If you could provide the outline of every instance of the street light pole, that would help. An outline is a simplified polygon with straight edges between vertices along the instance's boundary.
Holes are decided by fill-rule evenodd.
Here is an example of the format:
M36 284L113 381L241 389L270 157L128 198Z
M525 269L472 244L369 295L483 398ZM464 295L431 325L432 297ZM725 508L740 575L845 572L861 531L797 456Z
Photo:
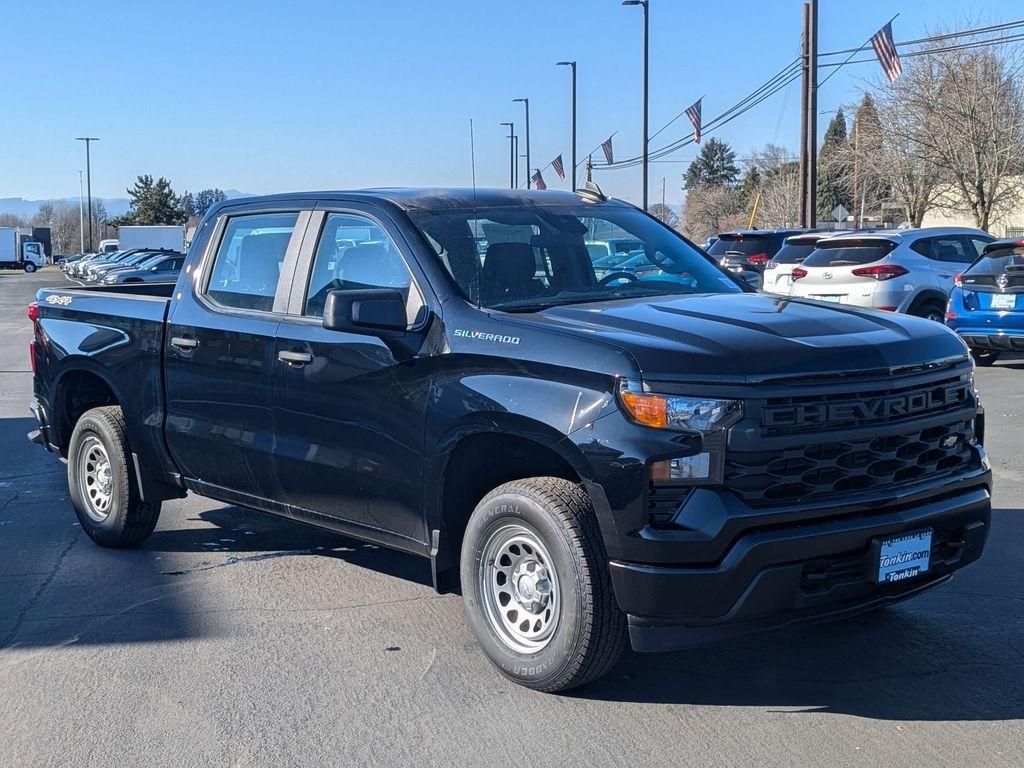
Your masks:
M514 170L513 189L518 189L519 183L518 169L519 151L519 135L513 135L513 166Z
M649 5L648 0L623 0L623 5L637 5L642 7L644 20L644 55L643 78L643 128L642 177L643 191L642 198L644 211L648 210L648 176L649 154Z
M526 144L525 148L527 177L526 180L526 186L528 190L530 185L529 178L529 174L531 166L530 145L530 121L529 98L520 98L512 100L515 102L522 102L525 106L525 134Z
M514 189L515 171L516 160L515 157L514 130L514 123L510 122L502 122L500 125L509 127L510 155L510 166L509 170L510 176L510 188Z
M572 115L571 122L571 191L575 192L577 187L576 178L577 131L576 126L577 104L576 90L577 72L577 61L558 61L557 66L571 66L571 111Z
M79 169L80 185L80 254L85 254L85 234L84 211L84 200L83 177L83 171Z
M77 137L76 140L85 141L87 165L86 172L88 203L88 217L89 251L92 252L93 246L93 235L92 228L93 222L91 192L91 169L90 146L91 142L99 140L97 137Z

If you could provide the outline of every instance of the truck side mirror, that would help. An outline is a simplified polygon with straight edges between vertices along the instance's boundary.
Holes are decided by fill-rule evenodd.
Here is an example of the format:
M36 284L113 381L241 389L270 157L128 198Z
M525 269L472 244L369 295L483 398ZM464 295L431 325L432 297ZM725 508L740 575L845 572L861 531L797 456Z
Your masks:
M325 329L380 336L404 333L408 326L405 299L401 291L394 289L360 289L358 290L338 290L330 292L326 299L323 318L323 325Z

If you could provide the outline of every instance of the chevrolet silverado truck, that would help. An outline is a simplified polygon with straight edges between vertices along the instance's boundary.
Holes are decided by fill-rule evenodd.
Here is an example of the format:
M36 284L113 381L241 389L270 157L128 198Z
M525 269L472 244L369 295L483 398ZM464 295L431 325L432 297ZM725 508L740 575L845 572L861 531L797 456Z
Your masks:
M200 223L177 284L41 290L32 305L35 441L66 460L71 503L84 530L100 546L138 545L154 531L162 501L192 493L321 527L428 559L438 590L460 590L478 644L503 675L529 687L556 692L594 680L611 668L628 642L637 652L679 649L751 631L853 615L923 593L981 555L990 525L991 472L982 447L984 422L967 347L950 329L922 318L756 293L682 236L628 203L608 199L594 185L580 192L410 189L295 194L224 201ZM649 263L642 270L596 273L587 243L617 238L636 241Z

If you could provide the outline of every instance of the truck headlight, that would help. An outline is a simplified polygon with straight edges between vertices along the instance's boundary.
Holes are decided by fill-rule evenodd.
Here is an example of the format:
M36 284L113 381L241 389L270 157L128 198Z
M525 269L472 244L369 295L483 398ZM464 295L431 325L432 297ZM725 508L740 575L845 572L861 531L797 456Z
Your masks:
M634 422L646 426L665 429L688 430L706 433L724 429L738 421L743 413L741 401L677 395L666 395L643 392L637 384L632 382L624 382L617 393L623 409Z

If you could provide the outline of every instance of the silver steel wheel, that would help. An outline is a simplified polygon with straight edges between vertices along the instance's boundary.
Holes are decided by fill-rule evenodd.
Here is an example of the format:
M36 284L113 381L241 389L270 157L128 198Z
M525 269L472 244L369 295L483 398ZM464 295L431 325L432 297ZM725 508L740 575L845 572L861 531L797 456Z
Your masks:
M558 577L546 548L532 531L520 524L508 523L494 531L484 545L480 571L480 591L487 619L492 629L510 649L520 653L534 653L540 651L550 642L560 617L560 595Z
M105 447L99 439L90 435L83 440L79 448L76 462L79 493L85 504L89 517L97 522L103 522L109 514L113 492L113 482L111 464Z

